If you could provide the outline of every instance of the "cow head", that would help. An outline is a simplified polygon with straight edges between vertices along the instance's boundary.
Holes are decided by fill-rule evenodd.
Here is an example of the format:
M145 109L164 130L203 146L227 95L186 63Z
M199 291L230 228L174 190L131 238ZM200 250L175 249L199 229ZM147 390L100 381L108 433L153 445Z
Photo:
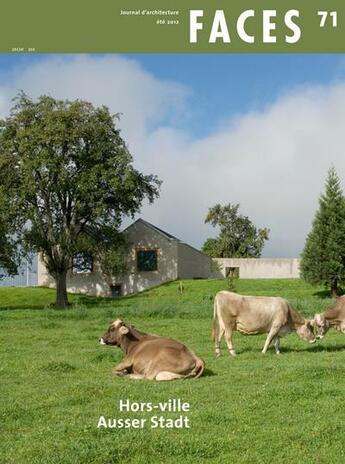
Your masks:
M314 329L314 321L312 320L305 320L304 324L298 327L297 331L296 329L298 335L306 341L312 343L316 342L317 337L315 336Z
M322 339L330 328L330 323L325 317L323 314L315 314L314 319L314 324L316 328L316 338L318 339Z
M99 340L99 343L103 345L121 346L121 342L124 336L129 333L129 329L126 325L122 320L118 319L111 323L107 331Z

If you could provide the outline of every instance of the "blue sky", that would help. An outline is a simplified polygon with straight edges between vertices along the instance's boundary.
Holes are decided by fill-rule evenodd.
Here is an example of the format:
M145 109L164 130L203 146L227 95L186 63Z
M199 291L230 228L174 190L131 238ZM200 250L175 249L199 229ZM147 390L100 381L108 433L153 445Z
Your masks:
M134 54L127 56L141 64L146 70L154 75L157 79L174 81L185 85L188 89L188 106L193 115L188 118L188 126L190 134L197 136L207 135L217 128L226 118L252 110L260 110L269 104L275 101L278 96L291 91L297 87L331 83L343 78L345 74L345 60L343 55L277 55L273 54L261 55L190 54ZM0 58L0 80L8 79L22 68L46 59L48 55L24 55L2 54ZM169 123L177 127L186 125L183 117L180 121L175 119ZM169 119L169 115L165 115L166 119L160 120L158 124L165 124ZM68 60L72 55L61 55Z
M189 128L192 133L198 136L212 132L226 118L251 110L259 110L271 103L280 95L289 92L296 87L308 85L324 84L338 80L344 76L344 58L340 55L214 55L133 55L145 68L161 79L173 80L187 85L192 92L189 98L190 105L193 109L193 118L189 121Z
M250 217L258 227L269 227L270 239L264 250L263 256L296 257L301 251L312 221L328 168L334 164L342 182L345 182L345 60L343 55L140 55L0 55L0 117L6 116L11 105L11 99L20 88L35 98L45 92L57 98L84 98L98 105L107 105L113 113L121 112L120 128L133 156L136 167L146 173L156 173L163 182L160 198L152 205L144 205L140 216L196 247L201 247L206 238L217 235L217 231L204 224L207 209L217 203L240 203L240 211Z
M131 55L147 69L160 79L168 79L180 82L188 86L193 92L190 98L196 114L195 128L200 135L206 123L212 130L217 122L230 115L245 112L251 109L259 109L275 100L279 94L291 91L294 87L299 86L328 83L344 77L345 65L344 57L340 55L222 55L144 55Z

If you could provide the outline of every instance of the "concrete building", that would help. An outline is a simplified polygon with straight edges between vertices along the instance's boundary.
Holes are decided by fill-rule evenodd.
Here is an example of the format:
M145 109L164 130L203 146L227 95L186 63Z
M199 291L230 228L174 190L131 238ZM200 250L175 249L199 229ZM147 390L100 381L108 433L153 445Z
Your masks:
M82 293L100 296L113 296L126 295L139 292L164 283L178 279L207 278L211 276L212 270L212 259L200 251L183 242L177 238L142 219L138 219L123 231L130 245L129 254L129 269L127 273L114 281L109 285L101 271L96 259L80 268L72 270L68 275L67 284L68 291L74 293ZM38 259L38 285L51 287L55 285L53 279L49 276L41 259Z
M300 276L299 264L301 259L295 258L235 258L214 258L214 262L216 262L223 277L227 277L230 273L238 277L246 279L263 278L299 278Z

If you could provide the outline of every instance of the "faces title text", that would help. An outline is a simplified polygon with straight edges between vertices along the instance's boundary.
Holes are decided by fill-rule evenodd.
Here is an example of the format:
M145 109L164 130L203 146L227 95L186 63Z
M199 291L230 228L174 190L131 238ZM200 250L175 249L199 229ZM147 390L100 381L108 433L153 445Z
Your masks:
M276 10L266 10L260 11L262 26L260 29L260 38L251 31L252 27L251 23L256 19L258 14L255 10L250 9L244 11L236 18L233 30L230 30L227 18L224 10L215 10L211 27L207 32L204 22L204 10L190 10L190 43L198 43L199 36L207 34L209 44L221 42L226 43L231 43L233 36L237 35L244 43L254 44L259 40L265 43L277 43L277 22L279 18ZM283 14L283 20L285 28L285 32L283 39L286 43L293 44L298 42L301 37L301 28L298 23L300 12L295 9L291 9Z

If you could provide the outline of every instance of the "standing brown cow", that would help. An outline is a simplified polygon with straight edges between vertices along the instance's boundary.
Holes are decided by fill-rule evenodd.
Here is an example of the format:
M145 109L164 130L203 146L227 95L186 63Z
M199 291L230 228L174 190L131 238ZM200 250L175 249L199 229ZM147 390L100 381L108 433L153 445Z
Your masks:
M267 333L267 338L262 353L266 353L270 344L274 342L276 354L279 354L280 337L294 331L302 338L311 343L317 341L313 332L313 326L311 321L306 320L297 313L290 305L287 300L279 297L269 297L243 296L227 291L222 291L217 293L214 304L213 335L216 356L220 356L220 342L224 334L230 355L236 356L232 341L232 333L236 330L245 335L251 335Z
M335 304L330 307L320 314L315 314L314 319L314 323L317 330L317 338L322 339L330 328L332 327L345 334L345 296L343 296L338 298Z
M120 347L124 354L123 361L114 368L113 373L119 376L127 376L133 379L170 380L193 377L196 378L200 377L204 370L205 365L203 360L198 357L189 349L184 345L176 340L142 332L120 320L116 320L110 326L107 331L99 341L103 345L111 345Z

